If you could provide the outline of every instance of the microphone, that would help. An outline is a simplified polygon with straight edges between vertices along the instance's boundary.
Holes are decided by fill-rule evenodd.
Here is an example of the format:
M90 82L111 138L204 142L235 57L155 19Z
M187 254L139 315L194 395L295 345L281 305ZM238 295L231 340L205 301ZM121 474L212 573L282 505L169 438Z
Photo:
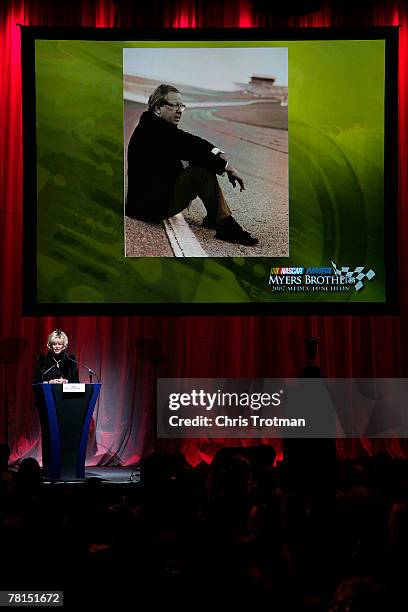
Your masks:
M41 378L42 382L44 380L44 376L51 370L55 367L59 367L54 364L53 365L43 372L42 373ZM63 356L59 361L61 361L65 358L68 357L64 349L65 354ZM60 376L61 378L61 375Z
M92 375L95 375L97 378L99 384L100 382L100 380L96 372L95 372L87 366L82 364L76 360L72 359L67 353L67 358L71 361L75 363L79 366L83 368L88 370L90 381L91 384L92 382Z
M46 371L42 373L41 378L42 382L44 380L44 376L51 370L56 366L54 365L51 366L51 367L46 370Z

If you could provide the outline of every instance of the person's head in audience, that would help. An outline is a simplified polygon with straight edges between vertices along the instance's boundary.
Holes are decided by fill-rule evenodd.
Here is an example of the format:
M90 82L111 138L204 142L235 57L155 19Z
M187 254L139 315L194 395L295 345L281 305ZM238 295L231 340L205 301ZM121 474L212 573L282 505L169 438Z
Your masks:
M374 580L372 576L355 576L342 582L335 590L328 612L385 612L384 603L385 605L383 588Z
M392 551L404 551L406 554L408 550L408 502L406 499L405 501L394 503L390 511L388 522L389 528L389 546Z
M16 488L19 494L35 495L39 492L43 483L40 465L35 458L24 458L19 467L16 476Z

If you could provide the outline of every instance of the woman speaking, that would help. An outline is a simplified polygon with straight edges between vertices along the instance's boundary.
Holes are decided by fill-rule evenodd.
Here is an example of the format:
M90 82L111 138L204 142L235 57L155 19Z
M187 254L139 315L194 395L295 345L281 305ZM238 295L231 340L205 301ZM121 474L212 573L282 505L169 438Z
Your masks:
M67 353L68 339L67 335L62 331L57 329L50 333L47 342L48 353L39 355L36 363L34 381L36 383L72 383L79 382L78 368L75 356Z

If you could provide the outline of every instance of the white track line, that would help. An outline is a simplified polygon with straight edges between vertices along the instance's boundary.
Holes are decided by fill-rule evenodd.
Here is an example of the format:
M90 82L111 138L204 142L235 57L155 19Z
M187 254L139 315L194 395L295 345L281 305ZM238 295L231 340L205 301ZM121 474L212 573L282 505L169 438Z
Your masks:
M203 249L181 213L178 214L168 219L163 220L164 227L175 257L208 257L207 253Z

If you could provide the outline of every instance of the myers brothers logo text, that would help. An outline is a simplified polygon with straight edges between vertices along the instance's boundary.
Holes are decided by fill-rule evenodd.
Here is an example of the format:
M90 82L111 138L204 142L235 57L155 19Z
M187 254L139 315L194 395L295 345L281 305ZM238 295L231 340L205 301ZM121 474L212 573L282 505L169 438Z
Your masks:
M364 287L363 280L367 279L370 280L376 275L372 269L364 273L364 267L358 267L352 270L348 267L339 268L332 262L333 267L272 267L270 271L269 279L268 283L272 291L317 291L321 292L325 291L346 292L353 290L359 290Z
M291 268L271 268L269 277L269 281L272 291L350 291L350 285L354 285L354 279L345 277L335 274L332 268L313 268L293 267Z

